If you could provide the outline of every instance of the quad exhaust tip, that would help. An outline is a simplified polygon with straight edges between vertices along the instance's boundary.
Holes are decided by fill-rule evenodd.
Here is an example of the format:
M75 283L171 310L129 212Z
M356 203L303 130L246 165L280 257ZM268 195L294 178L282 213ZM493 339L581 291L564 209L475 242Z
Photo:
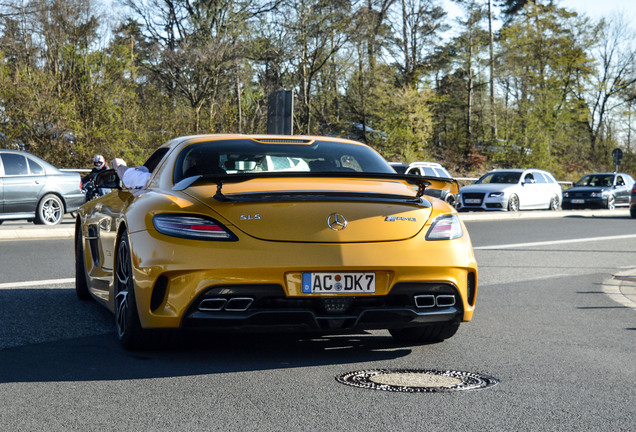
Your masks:
M202 300L199 305L199 310L207 312L219 312L223 310L230 312L241 312L245 311L250 307L254 300L252 297L236 297L234 298L210 298Z
M455 305L455 295L431 295L427 294L425 295L418 295L414 296L415 305L419 308L432 308L436 306L439 307L451 307Z

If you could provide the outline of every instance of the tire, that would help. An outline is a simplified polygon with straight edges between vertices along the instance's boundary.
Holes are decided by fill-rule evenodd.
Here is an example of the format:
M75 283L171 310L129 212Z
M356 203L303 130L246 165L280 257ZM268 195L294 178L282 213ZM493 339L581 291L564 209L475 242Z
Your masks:
M609 195L607 202L607 209L612 210L614 210L616 207L616 203L615 196L613 195Z
M507 207L508 211L515 212L519 211L519 199L517 195L516 194L512 194L509 198Z
M456 205L456 198L454 194L448 193L444 199L445 203L446 201L450 206L455 207Z
M36 215L34 222L37 224L51 225L50 226L59 224L64 216L64 206L61 200L57 195L51 194L46 194L40 201L37 206Z
M554 195L551 199L549 205L549 210L555 211L559 209L559 199L557 195Z
M148 347L149 341L148 334L141 326L136 303L133 276L132 261L129 239L126 231L123 231L116 247L115 280L115 322L118 340L125 349L139 349Z
M636 206L632 205L631 207L630 205L630 214L631 218L636 218Z
M420 343L424 344L429 343L440 342L453 336L457 331L460 324L456 322L449 323L433 324L425 326L400 329L388 329L391 335L397 342L416 343Z
M88 276L86 272L85 258L84 255L83 239L80 219L78 218L76 222L75 235L75 288L77 297L82 300L92 300L88 287Z

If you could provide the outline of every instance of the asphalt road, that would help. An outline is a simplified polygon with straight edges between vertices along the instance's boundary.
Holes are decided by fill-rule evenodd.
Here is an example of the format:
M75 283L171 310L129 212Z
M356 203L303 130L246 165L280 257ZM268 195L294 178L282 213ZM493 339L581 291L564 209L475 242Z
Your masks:
M190 337L178 348L130 353L117 346L111 315L94 303L77 301L73 289L72 239L0 241L0 430L379 430L530 430L593 430L632 431L636 417L636 304L618 303L604 291L615 283L612 275L636 268L636 221L624 216L584 217L580 214L573 217L467 222L480 268L478 306L473 322L462 325L457 335L444 343L421 346L398 345L384 332L298 339L274 335L218 337ZM351 371L382 368L453 370L486 374L500 380L495 387L474 391L408 394L356 388L339 384L334 376Z

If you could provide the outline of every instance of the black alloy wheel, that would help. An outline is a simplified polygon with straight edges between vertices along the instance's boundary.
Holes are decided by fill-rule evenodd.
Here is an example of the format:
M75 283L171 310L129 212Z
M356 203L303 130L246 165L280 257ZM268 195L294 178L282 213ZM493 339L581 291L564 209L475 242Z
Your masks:
M123 231L117 244L115 282L115 321L118 339L123 347L127 349L137 349L147 347L148 338L146 332L141 326L136 305L133 276L132 261L129 239L126 231Z

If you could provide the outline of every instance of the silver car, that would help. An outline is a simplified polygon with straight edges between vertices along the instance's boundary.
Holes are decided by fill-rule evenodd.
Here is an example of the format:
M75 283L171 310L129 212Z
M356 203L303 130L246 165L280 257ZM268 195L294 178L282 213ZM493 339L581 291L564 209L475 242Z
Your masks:
M536 209L543 209L558 210L561 204L562 189L551 173L536 169L502 169L488 172L473 184L460 188L459 210L489 210L512 211Z
M78 209L85 201L85 197L81 190L81 178L79 173L73 172L63 172L38 157L22 151L1 149L0 154L0 225L4 220L21 219L26 219L39 224L54 225L60 223L65 213L72 212Z

